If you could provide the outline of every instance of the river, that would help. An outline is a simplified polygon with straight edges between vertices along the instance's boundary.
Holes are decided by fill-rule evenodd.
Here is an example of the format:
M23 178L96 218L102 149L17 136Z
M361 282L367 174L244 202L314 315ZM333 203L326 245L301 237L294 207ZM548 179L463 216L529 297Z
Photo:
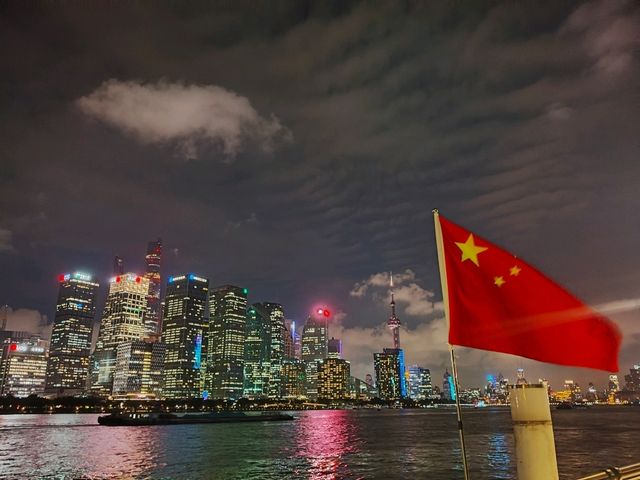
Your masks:
M101 479L310 479L319 480L342 479L406 479L454 480L462 478L455 414L452 409L421 410L333 410L294 412L296 419L292 422L131 427L104 427L96 424L97 414L21 415L0 416L0 478ZM590 409L553 411L553 421L561 479L575 479L610 466L640 462L640 407L595 407ZM513 440L508 407L463 411L472 479L515 479Z

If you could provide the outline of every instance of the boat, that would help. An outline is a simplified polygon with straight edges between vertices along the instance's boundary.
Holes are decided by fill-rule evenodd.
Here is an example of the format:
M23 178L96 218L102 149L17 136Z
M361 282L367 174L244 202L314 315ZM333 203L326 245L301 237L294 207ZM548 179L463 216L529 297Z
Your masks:
M165 412L146 412L142 413L113 413L109 415L98 417L98 424L106 426L136 426L159 425L195 424L216 423L233 423L248 422L281 421L293 420L294 416L278 412L262 412L258 413L232 412L187 413L181 415Z
M568 402L561 402L563 403L559 403L556 407L556 409L560 410L564 410L573 409L574 407L574 405L572 403Z

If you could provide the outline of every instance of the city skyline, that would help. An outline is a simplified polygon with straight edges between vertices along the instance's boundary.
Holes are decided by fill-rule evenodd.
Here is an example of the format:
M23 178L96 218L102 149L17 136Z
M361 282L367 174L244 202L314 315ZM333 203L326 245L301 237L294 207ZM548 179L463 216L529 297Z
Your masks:
M159 337L153 340L155 334L147 332L145 327L144 318L145 313L148 309L149 295L147 294L152 288L147 278L138 276L137 274L129 272L123 275L112 276L109 280L110 284L109 290L107 293L107 300L102 317L96 315L96 322L94 328L94 339L97 335L97 342L92 342L92 362L95 351L100 351L102 348L101 331L105 329L104 324L104 319L110 317L109 308L114 309L109 304L109 300L114 293L112 288L116 287L115 293L128 291L127 285L131 285L131 291L138 294L134 299L125 301L133 301L132 305L137 313L134 314L138 322L133 325L129 324L125 326L127 331L120 331L121 338L117 341L112 341L110 347L112 351L109 355L109 362L110 376L109 378L110 390L113 386L113 371L116 361L116 348L127 341L137 341L141 342L150 334L149 340L144 341L158 341ZM58 302L58 309L64 315L66 314L64 308L71 308L66 306L69 301L72 301L72 305L71 313L78 312L81 314L86 308L91 316L96 307L96 303L95 299L99 286L91 275L83 272L74 272L76 273L63 274L59 275L57 279L61 287ZM313 340L314 344L320 342L325 351L314 356L313 354L309 355L307 346L307 357L315 357L311 360L312 366L307 362L307 371L310 365L313 368L316 364L320 365L324 359L332 358L342 358L343 347L341 337L335 338L334 334L329 336L326 327L331 325L332 320L332 313L326 309L314 309L309 314L307 320L300 328L300 336L304 337L304 328L307 324L311 325L313 329L320 327L319 333L323 340ZM262 314L268 318L273 314L269 313L275 308L280 312L279 317L280 319L275 331L280 331L282 337L276 347L276 351L284 352L285 342L284 336L291 334L286 327L285 317L282 306L278 304L267 302L261 302L251 304L248 300L249 289L245 287L238 287L227 285L221 285L223 286L213 287L210 306L210 315L215 317L216 306L216 291L229 292L236 292L232 295L239 295L243 297L242 311L245 312L242 316L243 322L249 322L252 310L254 313L257 309L266 312ZM391 352L400 351L401 359L399 364L403 367L392 367L404 369L406 376L406 381L408 382L410 367L424 368L428 371L432 371L437 375L437 369L430 365L422 362L416 362L411 359L405 359L403 350L395 350L388 346L396 346L397 336L395 332L395 323L392 324L394 328L390 328L388 319L380 328L384 335L386 330L388 337L385 344L385 338L381 338L383 354L372 352L374 359L365 369L360 372L353 372L354 378L361 379L370 376L371 373L376 372L376 366L378 362L376 355L389 355ZM203 348L203 359L206 354L209 362L210 360L210 353L205 354L206 350L215 351L212 347L217 341L220 346L218 351L227 340L225 340L229 334L228 329L220 330L220 326L216 327L214 321L208 325L203 325L204 331L210 331L209 337L203 337L203 333L195 334L200 336L200 342L208 342L208 348ZM498 368L489 367L486 371L487 378L498 376L515 380L519 377L524 370L521 365L511 371ZM63 294L63 287L74 284L79 283L81 288L85 285L93 288L91 296L80 300L76 300L79 294L73 291L69 300L67 300L68 294ZM163 291L184 281L206 282L208 286L208 280L191 273L180 276L168 276L166 280L166 286ZM235 382L239 387L238 393L228 394L227 392L216 395L212 395L211 398L239 398L247 395L247 387L240 379L239 383ZM397 320L395 313L396 305L393 290L393 281L389 280L389 288L390 302L387 307L391 309L391 319ZM548 381L553 389L557 385L566 384L568 378L580 378L573 375L565 375L562 381L550 382L548 376L543 374L536 378ZM482 384L477 378L469 381L461 381L461 389L467 389L482 388ZM275 397L280 396L282 391L279 387L275 387L271 386L262 393L266 396ZM198 380L199 388L207 391L207 396L209 396L209 390L213 390L210 380ZM269 330L269 334L266 340L271 349L275 347L273 343L276 336L272 330L274 326L266 326ZM624 378L627 367L633 366L635 369L638 363L634 362L630 365L621 365L620 377ZM608 383L603 380L604 385L597 385L601 391L609 389L611 384L611 376L608 376ZM239 358L242 365L242 375L246 375L246 370L243 370L246 360L243 345L243 351ZM578 384L591 386L594 375L585 377L589 380L580 380ZM268 363L266 378L270 378L274 374L272 364ZM525 359L521 359L518 363L520 365L540 363L532 360ZM317 393L316 387L310 391L307 385L306 392L307 396L314 397ZM241 337L248 339L251 334L248 329L238 333ZM93 392L100 395L111 394L111 390L100 393L100 386L97 391ZM88 303L81 308L75 307L77 301ZM7 306L3 307L3 323L8 311ZM408 393L409 390L409 383L401 388ZM300 352L301 358L305 358L305 347ZM35 332L20 332L21 336L25 333L35 333L34 338L40 336ZM306 339L313 338L315 334L312 332ZM445 378L449 367L444 366ZM275 375L279 377L280 371L279 366ZM399 275L402 283L405 273ZM47 387L50 394L53 393L52 387ZM171 316L172 309L170 307L167 313ZM63 319L60 325L67 325ZM240 343L234 348L238 351ZM206 308L207 304L203 303L202 308ZM210 376L214 369L207 372ZM362 284L355 287L362 289ZM210 335L218 330L217 335ZM348 365L352 363L346 358ZM80 297L84 298L85 294L81 294ZM281 364L285 357L281 357ZM104 372L101 377L106 378ZM41 337L48 341L50 340L45 337ZM389 272L390 279L393 275ZM92 384L96 379L91 379ZM162 347L164 355L164 343ZM540 369L544 372L544 366ZM374 379L377 379L377 375L374 375ZM57 393L63 393L62 389ZM31 338L27 335L25 339ZM165 297L162 298L164 304ZM113 325L110 330L114 330ZM78 392L76 384L76 394ZM205 296L208 300L209 295ZM293 345L289 346L292 350ZM281 382L278 378L277 383ZM405 381L404 377L401 382ZM390 397L394 398L395 394ZM626 385L622 382L622 386ZM343 332L344 330L337 330Z

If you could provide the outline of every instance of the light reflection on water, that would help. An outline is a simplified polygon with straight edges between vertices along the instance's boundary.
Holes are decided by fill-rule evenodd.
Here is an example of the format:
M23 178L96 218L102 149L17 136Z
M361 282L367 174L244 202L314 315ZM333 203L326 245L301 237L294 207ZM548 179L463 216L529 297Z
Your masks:
M103 427L96 424L96 415L24 415L0 416L0 478L199 479L305 479L314 480L427 478L435 480L462 479L455 415L451 409L429 410L336 410L293 412L297 419L292 422L134 427ZM621 407L553 412L559 466L562 478L577 478L611 465L622 465L640 461L640 408ZM508 409L464 410L464 420L472 477L479 479L515 479L515 463L513 459L513 440Z

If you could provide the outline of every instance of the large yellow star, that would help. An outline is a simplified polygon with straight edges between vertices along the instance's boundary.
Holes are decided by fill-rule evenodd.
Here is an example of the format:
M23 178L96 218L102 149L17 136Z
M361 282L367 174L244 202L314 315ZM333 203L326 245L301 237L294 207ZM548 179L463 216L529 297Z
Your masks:
M487 247L482 247L475 245L473 234L470 234L465 243L459 242L454 242L462 252L461 261L470 260L477 266L479 266L478 258L478 254L482 253L488 249Z

